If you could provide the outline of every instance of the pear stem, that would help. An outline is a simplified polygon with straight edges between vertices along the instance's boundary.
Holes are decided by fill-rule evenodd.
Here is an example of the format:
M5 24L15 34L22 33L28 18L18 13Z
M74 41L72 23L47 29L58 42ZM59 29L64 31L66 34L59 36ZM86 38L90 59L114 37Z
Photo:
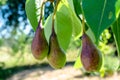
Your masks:
M44 4L48 1L44 0L42 3L41 7L40 16L39 25L41 25L41 23L43 16L43 10ZM41 28L43 26L38 26Z
M60 1L61 0L57 0L53 14L52 19L52 31L55 35L54 25L55 17L57 11L58 5Z

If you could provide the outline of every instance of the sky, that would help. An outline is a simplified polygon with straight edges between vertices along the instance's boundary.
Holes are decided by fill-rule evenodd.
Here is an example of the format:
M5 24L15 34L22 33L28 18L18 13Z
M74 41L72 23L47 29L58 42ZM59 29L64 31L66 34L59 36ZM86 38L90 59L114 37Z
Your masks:
M27 20L29 24L26 26L25 25L26 28L25 29L23 28L24 24L24 22L21 22L19 26L19 28L21 31L22 29L24 33L27 34L29 33L32 28L31 24L30 24L29 20ZM2 18L2 14L1 9L0 9L0 29L2 26L5 22L6 21ZM7 29L0 32L0 39L1 37L2 39L1 34L5 34L8 33ZM6 8L8 6L4 5L6 6L0 6L0 8L1 8ZM10 34L8 34L5 36L6 38L10 36ZM45 5L49 6L50 4L50 2L49 2ZM13 30L9 27L8 29L11 31ZM19 36L20 34L19 29L18 31ZM40 4L37 4L38 7ZM7 14L11 14L13 13L9 13ZM6 15L5 15L6 17L8 16ZM20 17L19 19L21 19ZM40 3L41 2L39 2L39 3ZM38 1L39 1L39 0L38 0Z
M26 34L30 33L29 32L32 28L28 20L27 20L29 24L26 26L25 27L27 28L23 29L24 23L25 22L21 22L19 28L20 30L24 30L22 31ZM2 27L5 22L3 18L2 17L2 13L0 9L0 28L2 28ZM4 30L0 32L0 38L2 38L1 34L5 34L7 33L7 30ZM5 35L5 38L9 37L10 35L11 34L6 34L8 35ZM19 29L18 31L19 36L20 34ZM11 32L12 30L11 28L11 31L9 27L9 29ZM7 6L2 6L5 7ZM0 8L1 8L1 7L0 6Z

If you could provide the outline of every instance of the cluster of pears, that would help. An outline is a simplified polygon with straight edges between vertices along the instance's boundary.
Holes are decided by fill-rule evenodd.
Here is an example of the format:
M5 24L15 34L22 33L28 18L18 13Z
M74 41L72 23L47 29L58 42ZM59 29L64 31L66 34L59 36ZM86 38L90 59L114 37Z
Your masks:
M102 61L102 56L100 52L96 47L92 41L86 33L84 32L82 36L82 46L81 57L81 61L83 65L83 67L84 67L86 71L91 71L89 72L94 71L99 71L100 67L101 69Z
M59 45L55 31L53 30L49 40L50 44L48 45L47 41L44 34L44 28L42 28L42 25L40 21L36 30L35 35L33 39L31 47L32 53L35 58L39 60L43 60L46 56L47 58L49 63L53 68L58 69L62 68L65 64L66 62L66 56L62 50L61 49Z

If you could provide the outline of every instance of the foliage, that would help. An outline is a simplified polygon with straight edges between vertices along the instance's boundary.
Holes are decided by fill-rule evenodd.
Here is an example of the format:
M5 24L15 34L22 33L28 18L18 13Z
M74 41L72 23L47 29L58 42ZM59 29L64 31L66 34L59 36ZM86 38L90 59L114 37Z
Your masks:
M36 12L37 10L35 4L36 6L35 1L36 0L30 0L32 1L27 0L26 3L27 4L26 7L26 13L30 13L28 14L27 15L27 16L30 21L31 25L32 25L34 30L36 30L36 26L38 25L37 15ZM32 6L31 7L31 5L32 5Z
M82 0L82 7L84 15L86 19L87 23L93 32L95 36L97 41L98 41L100 34L114 22L116 17L116 13L115 12L116 8L114 7L116 3L116 0L111 0L111 2L109 2L106 0L98 0L100 1L96 0L94 1L86 0ZM92 21L91 19L92 17Z
M0 0L0 5L4 5L5 4L7 0Z
M55 29L55 30L57 34L59 43L61 47L61 49L62 47L65 52L68 47L71 39L72 34L72 30L74 32L75 36L76 37L80 35L81 28L80 30L81 23L80 22L75 15L75 14L72 10L71 6L69 5L67 1L64 2L66 3L62 3L62 2L59 4L58 11L56 14ZM51 20L53 19L49 18L49 17L53 17L51 16L49 16L48 19L45 21L48 23L45 23L45 35L48 42L49 44L49 39L51 32L51 27L53 26L50 26ZM26 3L26 10L29 20L33 22L34 20L35 22L37 18L36 15L34 15L33 15L33 14L31 11L31 13L29 12L33 6L34 5L30 4L32 5L30 9L30 7L28 7L30 2L31 3L33 2L30 1L32 0L28 0ZM36 29L37 25L34 25L34 23L32 24L31 22L31 26L32 25L34 30ZM35 8L33 10L34 13L35 14ZM36 18L35 20L32 18ZM65 22L67 23L69 24L65 24ZM32 15L34 16L28 16L31 15ZM61 19L62 17L62 21ZM38 24L38 21L37 22Z
M71 38L73 38L75 41L79 39L80 36L81 38L82 29L81 22L83 18L84 17L86 21L86 27L88 27L88 30L86 30L87 34L90 36L94 43L98 46L102 53L106 54L107 53L113 53L114 51L113 49L113 52L105 52L105 50L111 48L109 47L111 46L107 45L110 38L112 34L111 35L108 31L111 26L112 26L112 29L116 42L118 53L120 52L119 35L119 22L120 4L120 0L111 0L110 2L107 0L70 0L61 0L58 6L56 14L55 23L55 30L57 34L58 40L59 43L61 48L65 51L67 50L70 43ZM26 3L26 10L27 16L35 32L39 20L38 11L38 10L42 8L40 6L38 7L37 5L42 3L42 0L37 3L36 4L37 0L33 1L34 0L27 0ZM51 13L44 21L43 26L44 24L45 34L46 38L49 44L49 40L52 30L52 11ZM75 64L76 67L81 67L80 61L79 62L78 58ZM79 63L80 65L78 65ZM55 2L54 3L55 5ZM40 14L40 11L39 12Z

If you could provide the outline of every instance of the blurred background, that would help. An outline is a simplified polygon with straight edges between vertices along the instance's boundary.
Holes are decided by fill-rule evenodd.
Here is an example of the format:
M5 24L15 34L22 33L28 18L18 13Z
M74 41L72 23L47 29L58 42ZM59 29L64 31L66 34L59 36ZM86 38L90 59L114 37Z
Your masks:
M39 61L33 58L31 51L31 42L33 38L34 34L34 32L27 18L25 11L25 1L27 0L0 0L0 80L84 80L82 79L89 80L99 80L104 78L105 79L107 80L111 78L115 78L115 80L120 79L119 75L119 71L116 71L116 67L118 67L119 66L118 61L119 61L117 57L118 55L115 44L111 28L105 30L100 37L101 39L100 43L98 47L99 47L104 56L104 63L102 71L99 73L87 73L83 70L85 69L80 68L81 64L82 63L75 63L80 53L81 42L80 40L74 41L72 39L66 54L67 58L67 62L65 67L64 68L59 70L55 70L49 66L46 59L42 60L44 61ZM52 5L48 2L45 6L45 20L53 10L53 9ZM102 78L99 76L105 76Z

